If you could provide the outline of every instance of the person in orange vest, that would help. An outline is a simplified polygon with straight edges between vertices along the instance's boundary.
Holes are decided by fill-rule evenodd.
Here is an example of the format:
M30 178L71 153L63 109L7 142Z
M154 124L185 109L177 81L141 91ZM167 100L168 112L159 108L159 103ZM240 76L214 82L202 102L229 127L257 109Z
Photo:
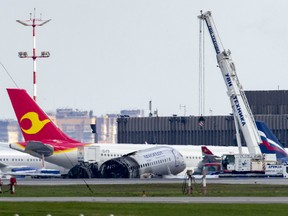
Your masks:
M10 181L10 188L11 194L15 194L15 186L17 183L16 178L13 176L11 176Z

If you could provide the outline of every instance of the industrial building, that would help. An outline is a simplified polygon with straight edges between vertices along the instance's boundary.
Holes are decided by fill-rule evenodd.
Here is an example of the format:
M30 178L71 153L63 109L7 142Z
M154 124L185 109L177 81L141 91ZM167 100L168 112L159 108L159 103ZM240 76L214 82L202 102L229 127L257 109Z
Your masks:
M93 112L84 111L69 109L57 109L56 112L56 118L55 122L56 124L65 134L74 139L83 142L92 143L94 140L94 135L92 134L90 125L95 123L95 121L96 117L93 116ZM51 114L50 117L51 119Z
M158 117L149 117L139 118L123 117L117 119L118 126L118 130L117 134L118 138L118 143L145 143L166 144L199 145L221 145L226 146L237 145L236 141L235 128L233 116L229 115L224 116L204 116L204 121L198 116L180 116ZM288 147L288 90L276 90L274 91L246 91L245 93L253 113L256 120L264 121L284 146ZM241 141L245 144L243 137Z
M0 120L0 142L8 143L12 143L16 142L20 140L21 142L22 138L22 135L20 131L20 129L18 125L18 122L14 120L10 119L8 120Z

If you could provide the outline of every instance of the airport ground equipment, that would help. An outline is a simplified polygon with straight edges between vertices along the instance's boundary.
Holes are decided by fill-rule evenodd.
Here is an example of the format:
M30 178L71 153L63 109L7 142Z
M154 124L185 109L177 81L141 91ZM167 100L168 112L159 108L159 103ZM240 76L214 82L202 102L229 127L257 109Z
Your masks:
M261 154L259 146L261 139L256 126L255 121L243 89L238 79L234 63L232 60L230 50L225 50L220 43L220 39L217 33L217 29L216 29L210 10L198 16L198 18L205 21L215 49L218 65L220 67L225 84L226 84L228 97L229 97L235 122L236 131L241 130L250 154ZM238 132L237 141L240 148L241 142L240 137Z
M276 155L262 154L259 146L262 142L261 138L259 133L253 116L242 86L239 81L234 63L231 56L231 51L224 49L219 36L210 11L198 15L198 18L206 23L214 47L216 52L216 58L227 88L227 94L230 100L235 123L237 143L239 148L239 154L229 155L222 155L222 171L227 172L238 172L242 173L257 172L265 173L265 170L269 168L270 172L282 170L282 174L285 175L286 170L285 165L279 165L281 168L277 165ZM241 130L250 154L242 154L241 147L242 146L240 136L239 130Z
M16 177L12 176L11 175L10 182L10 192L11 194L15 194L16 193L15 188L15 186L17 183Z

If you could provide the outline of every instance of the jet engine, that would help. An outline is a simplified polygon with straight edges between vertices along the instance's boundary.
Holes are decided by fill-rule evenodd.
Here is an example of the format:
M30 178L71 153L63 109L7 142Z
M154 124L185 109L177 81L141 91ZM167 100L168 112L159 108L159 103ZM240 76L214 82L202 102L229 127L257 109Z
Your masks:
M103 163L100 168L100 174L102 178L138 178L139 176L139 166L137 162L132 158L128 156L124 156L122 157L114 158Z

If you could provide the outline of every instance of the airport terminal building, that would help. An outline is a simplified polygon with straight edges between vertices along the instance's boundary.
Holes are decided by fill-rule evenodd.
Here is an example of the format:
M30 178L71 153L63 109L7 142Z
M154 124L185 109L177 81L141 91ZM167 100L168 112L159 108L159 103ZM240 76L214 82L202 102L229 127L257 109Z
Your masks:
M226 116L204 116L204 121L198 116L179 116L159 117L155 116L138 118L125 116L117 119L117 130L118 143L152 143L157 144L202 145L213 145L226 146L237 145L236 140L234 120L232 115L228 115ZM247 91L245 92L253 114L256 120L264 121L284 146L288 147L288 90L276 90L274 91ZM241 142L245 143L243 137Z

